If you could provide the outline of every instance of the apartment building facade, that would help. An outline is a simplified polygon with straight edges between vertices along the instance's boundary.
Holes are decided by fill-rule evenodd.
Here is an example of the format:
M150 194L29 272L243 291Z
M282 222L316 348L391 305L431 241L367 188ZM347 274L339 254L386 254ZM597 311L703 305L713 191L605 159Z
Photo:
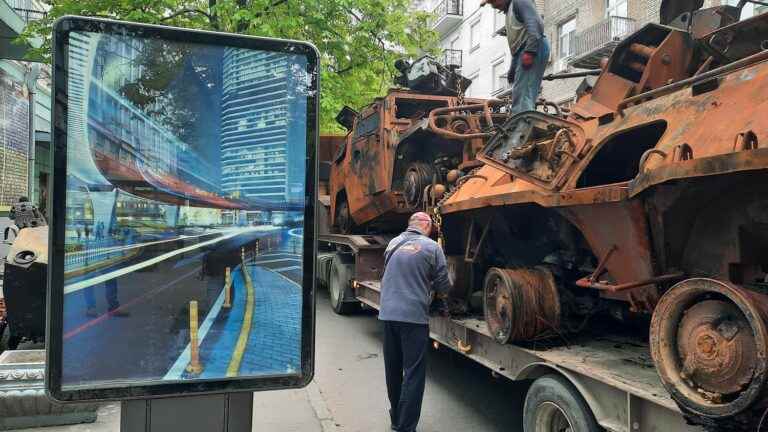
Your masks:
M650 22L658 22L661 0L536 0L537 9L543 18L545 33L551 45L551 55L546 74L579 70L598 67L600 59L608 55L620 40ZM441 60L459 67L464 76L473 79L473 83L466 93L473 97L491 97L499 95L509 88L505 78L511 61L505 37L498 34L504 25L504 16L489 6L480 7L480 0L425 0L416 4L419 8L432 11L435 15L433 28L440 34ZM566 104L574 99L576 88L583 82L582 78L544 82L542 96L548 100ZM743 18L768 11L768 7L749 3L743 10ZM708 0L704 6L714 6L722 4L737 4L739 0Z
M29 22L42 18L46 13L47 4L38 0L0 0L0 67L0 162L0 213L5 211L24 194L45 210L47 203L47 185L51 171L49 162L50 148L50 98L50 70L47 66L23 61L30 46L16 43L15 39Z

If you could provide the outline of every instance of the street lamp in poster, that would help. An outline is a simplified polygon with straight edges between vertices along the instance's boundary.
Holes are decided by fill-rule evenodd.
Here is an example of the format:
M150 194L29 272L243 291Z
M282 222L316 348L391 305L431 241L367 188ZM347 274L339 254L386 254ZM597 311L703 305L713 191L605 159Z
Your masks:
M71 17L58 20L55 31L55 180L51 259L48 387L58 400L110 399L173 394L293 387L305 384L312 376L314 237L314 150L317 137L317 56L314 48L303 43Z

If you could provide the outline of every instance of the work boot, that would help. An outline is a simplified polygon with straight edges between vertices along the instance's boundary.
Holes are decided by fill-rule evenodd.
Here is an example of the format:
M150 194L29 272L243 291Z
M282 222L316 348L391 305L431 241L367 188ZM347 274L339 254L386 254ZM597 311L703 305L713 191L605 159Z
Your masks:
M108 311L111 316L120 318L125 317L129 317L130 313L126 311L125 311L118 308Z

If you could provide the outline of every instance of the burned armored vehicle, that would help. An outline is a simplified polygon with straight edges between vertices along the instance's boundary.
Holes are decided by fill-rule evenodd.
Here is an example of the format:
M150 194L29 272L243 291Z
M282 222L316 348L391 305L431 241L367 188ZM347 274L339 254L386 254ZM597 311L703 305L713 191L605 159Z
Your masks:
M662 382L689 421L718 430L755 430L768 402L768 147L768 13L739 22L743 5L701 9L701 1L667 1L662 6L663 24L650 24L623 41L603 63L597 79L566 113L525 112L498 122L504 101L486 101L481 108L466 106L443 111L442 122L435 117L433 131L446 139L469 143L481 136L484 143L475 158L483 164L444 186L446 194L438 205L446 249L458 280L454 296L467 302L482 295L484 319L498 343L529 342L545 337L581 331L590 316L604 311L630 326L650 329L650 351ZM467 113L489 119L491 129L463 140L445 125L466 119Z
M408 215L426 204L425 198L440 196L440 190L432 190L431 186L445 183L444 178L451 172L455 175L461 170L468 171L480 164L474 157L484 143L482 139L467 142L447 139L430 131L427 117L435 109L454 107L466 103L475 104L483 101L474 99L459 100L459 89L465 89L472 83L429 57L424 57L411 64L399 62L397 66L403 74L397 81L403 88L394 88L358 113L347 107L337 115L337 121L350 131L345 139L338 144L333 154L330 183L330 212L333 226L341 233L364 232L387 232L395 227L399 227ZM487 120L472 114L449 125L452 130L464 132L479 131L487 126Z

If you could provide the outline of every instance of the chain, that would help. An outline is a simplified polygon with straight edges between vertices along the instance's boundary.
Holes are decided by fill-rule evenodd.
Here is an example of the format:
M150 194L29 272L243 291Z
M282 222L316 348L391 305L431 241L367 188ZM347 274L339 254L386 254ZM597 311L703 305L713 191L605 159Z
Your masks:
M458 79L457 80L457 102L458 106L463 106L464 104L464 95L463 82L461 78L460 78Z
M436 203L432 209L432 219L436 229L438 238L438 244L444 248L445 242L442 227L443 222L442 219L441 208L451 197L457 193L463 183L460 183L462 179L458 179L456 187L449 191ZM468 179L474 177L481 167L476 167L467 176L461 177Z

